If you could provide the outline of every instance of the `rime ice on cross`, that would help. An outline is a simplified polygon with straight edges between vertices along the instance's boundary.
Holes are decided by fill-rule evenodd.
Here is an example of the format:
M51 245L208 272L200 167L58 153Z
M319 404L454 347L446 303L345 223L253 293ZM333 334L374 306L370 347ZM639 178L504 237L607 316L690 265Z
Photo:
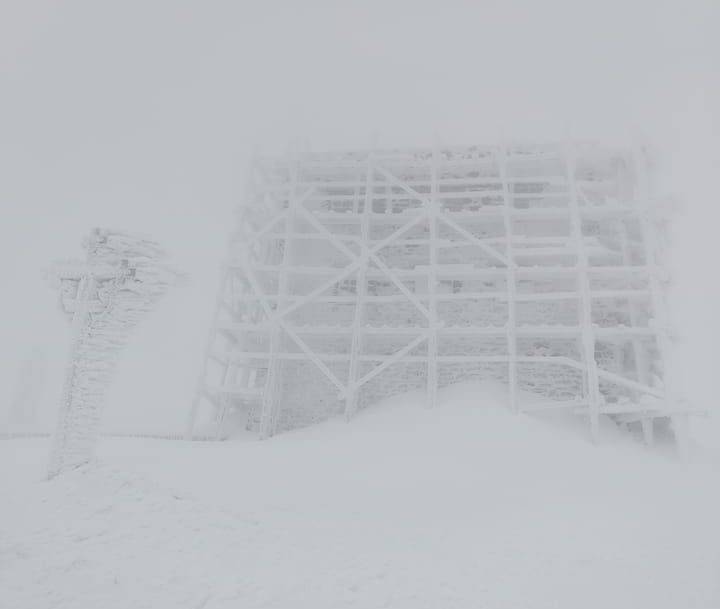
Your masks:
M83 243L87 253L85 261L69 261L56 264L49 273L49 278L59 289L60 307L72 323L72 337L56 431L53 441L48 472L50 479L64 470L82 465L92 459L101 416L104 396L116 364L117 354L127 341L131 331L147 311L152 310L157 301L178 280L179 274L163 263L165 253L156 242L126 232L95 228Z

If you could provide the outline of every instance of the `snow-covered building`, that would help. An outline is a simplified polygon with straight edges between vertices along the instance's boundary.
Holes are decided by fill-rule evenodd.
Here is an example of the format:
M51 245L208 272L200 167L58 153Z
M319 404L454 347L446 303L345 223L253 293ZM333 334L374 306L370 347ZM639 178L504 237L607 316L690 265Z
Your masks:
M349 416L391 394L421 389L432 407L438 388L464 381L490 379L507 383L509 407L519 412L565 409L587 416L594 437L602 414L621 422L641 422L647 439L651 437L653 420L680 412L664 380L669 337L664 305L660 221L647 186L645 153L577 143L569 145L514 145L290 154L287 158L257 158L251 166L247 199L242 203L224 271L198 395L192 407L189 433L202 412L210 413L221 436L240 425L266 436L342 414Z

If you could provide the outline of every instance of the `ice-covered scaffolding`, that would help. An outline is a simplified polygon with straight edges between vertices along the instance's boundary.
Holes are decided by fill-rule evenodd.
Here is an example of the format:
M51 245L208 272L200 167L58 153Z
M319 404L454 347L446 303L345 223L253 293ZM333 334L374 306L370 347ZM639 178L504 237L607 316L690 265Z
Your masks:
M523 413L564 408L588 417L593 438L597 436L601 414L624 423L641 423L646 439L651 439L654 419L681 416L682 409L666 385L665 364L669 343L660 260L661 221L649 193L644 153L587 144L466 147L294 154L286 158L259 158L253 162L247 199L242 204L224 272L200 386L190 417L190 434L201 411L210 412L221 436L239 423L266 436L343 413L347 416L391 394L423 388L432 407L438 388L462 381L492 379L508 383L510 408ZM518 397L529 392L538 398L529 404Z

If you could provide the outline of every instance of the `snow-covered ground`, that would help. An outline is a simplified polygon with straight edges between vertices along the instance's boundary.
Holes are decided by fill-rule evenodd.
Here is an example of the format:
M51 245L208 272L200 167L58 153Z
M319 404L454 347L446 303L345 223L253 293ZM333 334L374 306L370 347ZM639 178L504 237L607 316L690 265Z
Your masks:
M686 465L656 451L647 450L607 427L601 447L590 446L581 429L508 413L494 391L466 385L441 392L440 406L432 411L421 408L419 396L398 397L361 414L350 424L336 421L258 442L215 443L103 438L99 445L99 464L43 482L49 442L45 439L0 441L0 607L10 609L219 608L457 608L680 609L720 607L720 463L706 456Z

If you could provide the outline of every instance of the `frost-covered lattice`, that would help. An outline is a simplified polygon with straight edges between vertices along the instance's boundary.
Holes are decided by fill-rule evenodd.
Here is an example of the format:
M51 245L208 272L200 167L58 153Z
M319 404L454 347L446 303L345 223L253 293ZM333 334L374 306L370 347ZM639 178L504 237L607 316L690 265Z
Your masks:
M640 422L648 439L652 434L652 420L680 412L666 385L664 363L669 344L663 292L665 277L660 265L662 220L647 188L644 152L612 149L590 144L567 145L445 148L332 153L308 153L285 158L259 158L252 164L251 183L225 269L199 393L192 410L190 430L207 403L222 435L239 422L265 436L343 413L347 416L391 394L422 388L432 406L438 388L462 381L492 379L507 383L511 408L520 412L565 408L588 417L594 438L603 413L621 422ZM518 389L538 397L531 403L521 403Z
M85 260L60 263L50 273L50 277L59 289L60 306L72 325L72 341L50 461L49 476L53 476L65 469L85 463L91 459L101 417L104 395L115 367L118 352L126 342L133 328L177 279L178 275L162 262L166 255L156 242L139 236L115 230L95 229L84 243L87 254Z

